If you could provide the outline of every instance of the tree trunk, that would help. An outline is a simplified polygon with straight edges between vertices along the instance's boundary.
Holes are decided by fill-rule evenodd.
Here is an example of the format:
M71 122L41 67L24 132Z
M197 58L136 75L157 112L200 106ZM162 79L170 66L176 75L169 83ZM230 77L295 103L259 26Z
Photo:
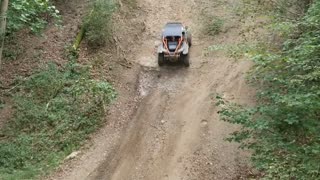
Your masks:
M0 55L0 69L1 71L2 59L2 53L4 45L5 34L6 24L6 17L8 6L8 1L10 0L1 0L0 19L1 17L0 22L0 36L1 40Z
M77 35L74 43L73 46L72 45L74 51L76 51L78 48L82 40L85 33L85 29L84 26L82 26L79 33Z
M82 26L79 33L78 33L76 37L75 42L74 42L72 47L75 52L77 49L78 49L81 42L85 34L86 30L86 29L85 25L82 25ZM91 10L89 16L89 21L90 21L92 14L94 10Z

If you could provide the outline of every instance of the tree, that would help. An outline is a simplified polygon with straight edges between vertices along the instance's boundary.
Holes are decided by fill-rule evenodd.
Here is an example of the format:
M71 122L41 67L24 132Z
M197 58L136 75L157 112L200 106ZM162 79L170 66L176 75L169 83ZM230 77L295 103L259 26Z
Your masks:
M0 17L1 17L0 24L0 36L1 40L0 55L0 69L1 67L2 53L4 45L5 34L6 24L6 15L8 7L8 1L10 0L2 0L1 2Z

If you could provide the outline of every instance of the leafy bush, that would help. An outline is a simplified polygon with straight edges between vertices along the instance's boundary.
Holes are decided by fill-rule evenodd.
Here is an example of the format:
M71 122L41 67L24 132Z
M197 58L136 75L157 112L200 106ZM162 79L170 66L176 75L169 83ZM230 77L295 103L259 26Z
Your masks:
M85 24L84 22L86 33L86 35L89 45L94 46L103 46L106 42L112 33L112 16L113 12L115 9L115 2L112 0L95 0L93 3L92 11L90 13L85 19Z
M5 128L0 133L2 138L0 140L0 179L20 179L17 177L32 178L42 172L55 166L67 155L76 149L86 139L87 135L95 130L102 123L105 108L116 96L113 88L109 83L90 79L86 69L74 64L71 64L63 70L59 70L55 65L50 64L47 69L41 71L33 75L16 88L14 96L14 101L15 113L13 118Z
M8 33L11 33L21 29L27 27L33 32L38 33L44 28L48 21L51 17L58 19L60 18L59 13L59 11L53 6L49 0L34 0L30 1L20 0L11 0L13 1L9 1L8 18Z
M223 120L233 123L242 125L243 127L240 131L234 132L229 140L237 141L242 143L242 147L251 149L253 150L252 159L256 167L263 172L265 179L320 179L320 113L320 35L320 1L314 1L305 16L298 22L296 32L301 32L283 43L283 49L279 52L265 51L252 56L256 64L250 75L250 83L261 88L257 95L257 106L253 108L245 108L238 105L227 103L219 97L217 105L220 105L221 109L220 113Z

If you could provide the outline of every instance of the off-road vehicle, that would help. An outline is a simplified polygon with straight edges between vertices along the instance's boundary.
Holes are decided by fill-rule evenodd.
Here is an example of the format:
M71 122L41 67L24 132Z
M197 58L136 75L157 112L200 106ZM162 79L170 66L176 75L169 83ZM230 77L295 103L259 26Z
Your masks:
M161 38L162 43L159 46L157 51L158 55L158 62L159 66L163 66L167 61L176 62L181 61L188 68L190 64L189 59L189 48L191 47L192 43L192 38L190 33L188 33L188 28L184 26L183 25L182 23L178 22L168 22L163 29L162 33Z

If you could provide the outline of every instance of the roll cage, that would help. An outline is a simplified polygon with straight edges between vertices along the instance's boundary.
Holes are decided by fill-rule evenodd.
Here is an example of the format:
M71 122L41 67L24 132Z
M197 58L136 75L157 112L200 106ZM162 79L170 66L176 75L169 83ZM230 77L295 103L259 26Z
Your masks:
M177 53L178 51L181 47L185 39L186 30L182 24L183 23L172 22L166 24L163 30L162 36L162 40L163 46L168 52L172 52Z

